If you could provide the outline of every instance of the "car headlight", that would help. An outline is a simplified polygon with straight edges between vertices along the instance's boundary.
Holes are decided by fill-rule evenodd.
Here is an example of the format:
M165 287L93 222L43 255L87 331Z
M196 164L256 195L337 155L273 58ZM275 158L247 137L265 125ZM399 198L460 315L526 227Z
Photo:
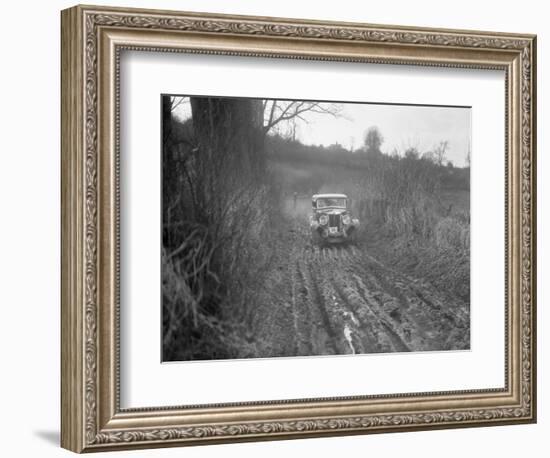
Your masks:
M347 214L343 216L342 219L343 224L348 225L351 223L351 217Z
M327 224L329 219L328 216L323 214L319 218L319 222L321 225L325 225Z

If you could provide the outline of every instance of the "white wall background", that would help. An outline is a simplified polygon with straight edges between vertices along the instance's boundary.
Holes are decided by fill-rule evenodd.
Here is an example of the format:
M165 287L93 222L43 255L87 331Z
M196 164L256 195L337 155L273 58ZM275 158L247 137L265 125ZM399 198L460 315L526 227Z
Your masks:
M0 225L0 303L3 313L0 323L1 374L0 379L0 423L2 432L2 456L68 456L69 452L58 448L59 424L59 168L59 29L59 11L73 3L55 0L47 2L32 1L4 4L2 9L0 91L0 206L2 217ZM545 46L550 37L545 3L534 0L512 1L507 0L446 2L421 0L411 1L361 2L350 0L329 1L281 0L266 2L250 0L190 0L170 1L116 0L116 6L128 6L394 24L534 33L538 34L539 217L539 424L531 425L273 442L118 453L130 456L173 456L204 457L231 456L360 456L455 457L488 455L501 457L546 456L550 426L547 387L548 359L546 330L550 330L550 317L545 307L550 255L545 237L550 223L547 203L550 186L542 178L550 175L550 161L544 154L549 144L544 132L550 108L550 96L544 84L550 77L548 53ZM97 4L114 3L95 0Z

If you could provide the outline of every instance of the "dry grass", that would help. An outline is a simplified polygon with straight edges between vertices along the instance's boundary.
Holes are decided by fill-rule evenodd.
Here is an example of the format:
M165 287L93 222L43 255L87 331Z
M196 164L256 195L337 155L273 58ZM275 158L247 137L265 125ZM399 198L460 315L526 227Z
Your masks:
M420 278L425 278L448 294L458 296L468 303L470 292L470 233L469 208L464 205L464 190L458 190L454 193L448 190L443 191L441 175L444 170L431 162L417 157L405 156L405 158L395 158L384 157L374 161L363 179L361 197L367 201L374 199L378 202L376 215L367 213L361 218L367 222L362 229L362 240L385 261ZM362 205L368 209L373 205Z
M162 251L163 333L163 360L217 359L243 357L255 354L256 349L252 333L255 316L255 297L262 289L265 277L271 268L273 253L270 249L273 220L272 214L265 211L268 207L276 210L278 206L270 205L269 199L277 199L277 195L266 186L253 188L244 182L241 188L225 196L222 217L214 219L207 225L185 220L185 207L171 211L171 225L165 224L164 230L169 233L170 244L165 243ZM169 250L166 245L176 247Z

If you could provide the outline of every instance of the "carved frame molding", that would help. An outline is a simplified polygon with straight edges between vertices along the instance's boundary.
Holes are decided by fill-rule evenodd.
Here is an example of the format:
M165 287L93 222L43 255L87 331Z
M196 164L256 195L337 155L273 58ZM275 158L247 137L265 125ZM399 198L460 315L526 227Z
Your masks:
M82 451L299 437L527 422L536 421L535 263L536 244L535 231L535 111L536 40L534 36L310 21L91 7L75 7L62 12L62 250L62 447ZM118 356L118 124L119 56L122 49L162 52L193 52L218 54L495 69L506 70L507 88L507 222L507 333L506 389L449 393L397 394L393 396L263 402L221 406L176 407L122 411L119 406ZM349 415L330 414L343 405L349 406ZM253 411L273 406L272 414L258 415ZM415 408L416 401L438 408ZM203 413L200 424L192 420L195 413ZM211 421L204 421L204 411L212 415ZM163 37L170 37L169 45L162 45Z

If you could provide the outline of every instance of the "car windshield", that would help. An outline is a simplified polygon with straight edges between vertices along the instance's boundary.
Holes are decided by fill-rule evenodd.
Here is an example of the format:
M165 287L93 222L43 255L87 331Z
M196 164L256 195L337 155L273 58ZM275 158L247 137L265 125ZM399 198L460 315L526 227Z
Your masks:
M317 208L336 207L340 207L345 208L346 206L346 199L344 198L318 198L317 201Z

